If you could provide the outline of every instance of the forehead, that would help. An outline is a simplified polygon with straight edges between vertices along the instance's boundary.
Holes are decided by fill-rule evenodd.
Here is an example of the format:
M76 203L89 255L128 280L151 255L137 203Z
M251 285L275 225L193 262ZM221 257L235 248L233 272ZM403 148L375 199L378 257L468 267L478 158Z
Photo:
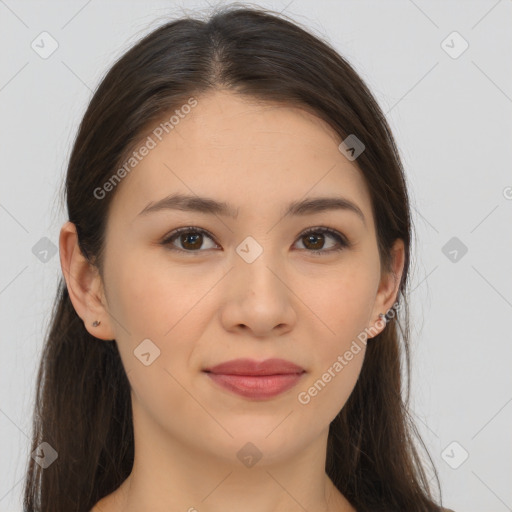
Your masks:
M239 207L240 216L255 211L264 204L277 206L308 196L332 194L337 192L357 202L366 215L369 211L369 196L360 170L339 151L338 146L341 140L327 123L310 113L296 107L258 101L226 92L216 91L196 97L197 103L194 108L179 110L170 124L171 112L145 130L144 136L136 150L145 144L151 148L122 180L117 187L112 207L112 215L118 214L131 220L149 203L174 192L213 197Z

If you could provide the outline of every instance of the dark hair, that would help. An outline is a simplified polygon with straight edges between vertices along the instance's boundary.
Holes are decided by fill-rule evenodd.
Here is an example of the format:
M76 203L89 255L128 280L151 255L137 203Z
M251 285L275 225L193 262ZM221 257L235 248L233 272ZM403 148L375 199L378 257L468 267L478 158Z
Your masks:
M224 89L243 96L304 108L327 122L343 140L352 133L366 146L356 161L370 192L380 257L384 269L390 269L390 249L397 238L405 243L405 263L397 299L402 306L401 315L390 318L385 329L369 342L359 378L347 402L329 427L326 472L336 486L358 511L440 511L429 488L429 477L416 447L416 440L428 455L408 412L410 376L409 361L409 325L406 297L412 231L409 200L403 169L391 131L376 101L359 75L330 45L292 21L270 10L233 4L218 9L206 19L187 17L165 23L138 42L115 63L100 83L84 115L71 152L65 185L69 220L76 225L81 251L102 272L105 228L114 190L99 201L93 192L103 185L142 139L148 127L179 106L209 90ZM61 277L38 372L32 441L32 451L45 441L58 451L58 458L46 471L29 458L24 491L24 510L42 512L88 511L103 497L113 492L130 474L135 457L130 388L115 340L99 341L87 332L71 303L65 281ZM433 463L428 457L435 480L439 483Z

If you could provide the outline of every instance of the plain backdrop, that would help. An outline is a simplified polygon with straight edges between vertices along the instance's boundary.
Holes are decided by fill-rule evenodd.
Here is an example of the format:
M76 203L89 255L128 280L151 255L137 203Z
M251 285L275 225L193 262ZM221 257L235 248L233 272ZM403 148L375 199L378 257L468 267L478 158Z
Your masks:
M389 120L402 156L410 188L416 233L410 298L413 346L412 407L420 431L440 474L445 504L457 512L512 511L512 392L511 377L512 335L512 137L512 1L411 1L288 0L271 2L263 1L258 4L283 12L330 42L357 70L369 86ZM22 482L27 461L36 371L58 279L61 273L57 247L60 228L67 218L59 197L72 143L81 117L102 75L129 46L162 23L191 11L209 9L207 2L141 1L26 1L0 0L0 121L1 161L0 218L2 246L0 253L0 314L1 336L0 385L0 512L21 512ZM45 59L31 45L46 31L59 47ZM51 250L41 257L41 246Z

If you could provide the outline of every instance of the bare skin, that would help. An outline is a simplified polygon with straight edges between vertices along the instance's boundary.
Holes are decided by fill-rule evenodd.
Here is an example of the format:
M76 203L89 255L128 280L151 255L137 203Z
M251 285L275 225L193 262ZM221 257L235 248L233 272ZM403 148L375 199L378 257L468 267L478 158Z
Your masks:
M338 149L339 139L323 121L297 108L257 103L220 90L197 98L199 104L118 184L107 224L104 280L79 252L74 225L68 222L62 228L60 238L61 265L75 309L96 341L115 339L131 386L136 456L132 473L118 489L98 502L92 512L188 511L207 512L233 511L256 512L355 512L324 472L329 425L346 402L358 378L365 353L364 343L327 384L305 404L297 396L306 392L351 348L359 333L373 326L373 336L385 327L378 317L394 305L404 261L403 242L395 242L392 273L381 269L370 198L361 173ZM276 357L292 361L306 370L298 385L274 397L255 401L220 387L203 372L206 367L239 357L261 360ZM228 202L238 213L236 218L188 211L164 210L138 215L150 203L177 192ZM304 215L282 216L287 203L323 196L342 197L357 205L365 219L349 209L332 209ZM191 226L208 230L197 242L182 234L165 245L161 243L174 229ZM148 366L133 353L146 338L161 352ZM350 245L335 252L340 243L328 233L304 236L306 229L328 226L346 237ZM248 468L236 456L250 442L261 454L260 461ZM262 254L249 263L236 248L249 236L258 244L244 247L251 253L259 245Z

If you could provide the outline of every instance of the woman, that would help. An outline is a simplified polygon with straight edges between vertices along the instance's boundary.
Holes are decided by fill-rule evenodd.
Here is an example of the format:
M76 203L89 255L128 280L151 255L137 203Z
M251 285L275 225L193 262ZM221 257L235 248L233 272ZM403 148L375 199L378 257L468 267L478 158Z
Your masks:
M70 159L66 181L68 216L60 234L60 255L63 274L40 368L37 406L34 417L33 456L25 483L25 509L32 511L262 511L440 511L413 443L414 430L402 395L401 356L408 363L407 277L410 258L411 222L405 177L390 129L369 90L349 64L329 46L293 22L264 9L229 6L204 21L188 17L162 25L129 50L104 77L83 118Z

